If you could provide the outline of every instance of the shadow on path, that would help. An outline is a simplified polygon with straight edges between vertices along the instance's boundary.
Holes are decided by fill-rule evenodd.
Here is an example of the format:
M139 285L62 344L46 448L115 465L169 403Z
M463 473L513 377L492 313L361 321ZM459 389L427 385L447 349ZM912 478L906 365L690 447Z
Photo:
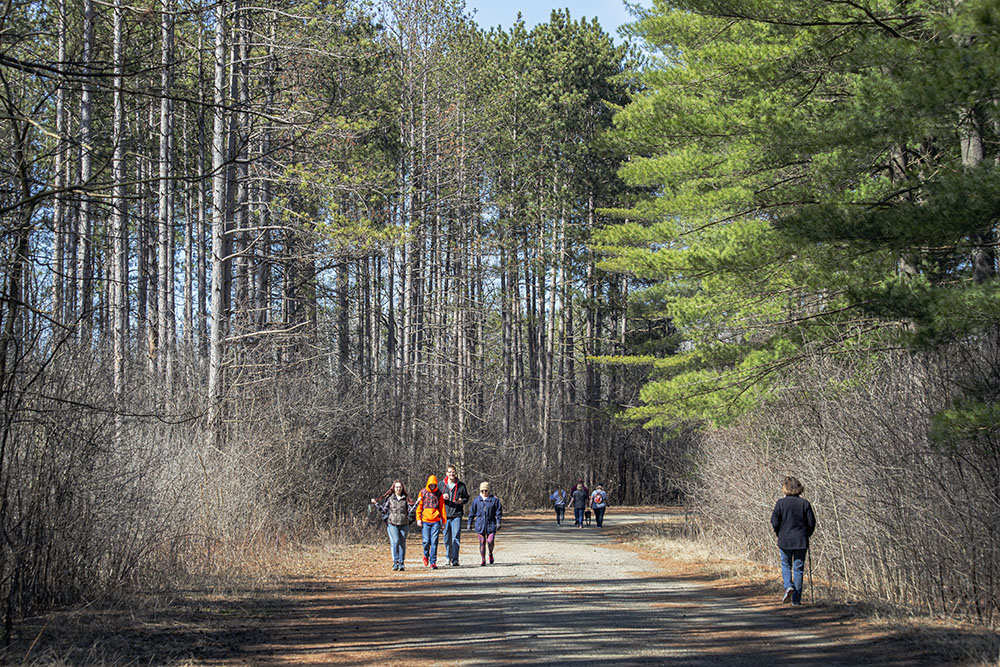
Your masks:
M612 538L593 529L556 528L540 518L507 523L498 539L498 564L480 568L474 544L465 543L463 559L473 555L477 564L431 571L414 564L420 555L419 537L409 542L407 573L391 572L384 562L359 564L358 576L340 581L290 577L280 592L249 591L223 600L198 602L197 595L171 608L154 622L104 640L101 656L105 662L215 664L281 665L286 664L530 664L534 663L585 664L613 661L624 664L692 665L918 665L960 661L960 656L944 656L919 648L934 644L933 637L912 637L903 632L871 639L854 631L850 617L837 618L809 607L753 609L689 577L668 577L627 551L606 546ZM88 663L84 654L64 653L66 662Z

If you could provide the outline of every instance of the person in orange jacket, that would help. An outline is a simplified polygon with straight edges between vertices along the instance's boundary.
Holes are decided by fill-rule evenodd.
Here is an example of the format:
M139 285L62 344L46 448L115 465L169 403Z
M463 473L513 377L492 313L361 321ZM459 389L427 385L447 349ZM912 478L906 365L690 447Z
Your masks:
M436 476L430 474L425 488L421 490L416 507L416 523L422 527L423 549L424 553L423 562L425 566L429 564L432 569L436 569L437 549L441 531L446 519L445 504Z

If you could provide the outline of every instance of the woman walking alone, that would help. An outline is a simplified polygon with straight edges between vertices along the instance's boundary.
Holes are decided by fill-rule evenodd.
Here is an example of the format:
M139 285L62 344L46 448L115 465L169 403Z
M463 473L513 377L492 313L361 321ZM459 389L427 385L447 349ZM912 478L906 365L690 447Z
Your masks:
M502 516L502 507L499 498L491 493L489 482L482 482L480 486L480 493L472 502L469 513L468 522L469 529L474 529L478 536L481 559L481 566L485 566L487 561L487 548L489 564L494 564L495 533L499 530Z
M809 539L816 527L816 520L810 504L806 499L800 497L805 488L797 478L788 476L783 480L782 489L784 497L778 500L771 515L771 524L777 537L777 544L780 554L784 591L782 601L797 605L801 604L804 564L809 544Z
M415 506L413 502L409 497L401 480L397 479L393 483L389 490L378 500L373 498L372 502L382 514L387 526L393 560L393 570L403 571L405 567L405 555L407 534L410 521L410 514Z

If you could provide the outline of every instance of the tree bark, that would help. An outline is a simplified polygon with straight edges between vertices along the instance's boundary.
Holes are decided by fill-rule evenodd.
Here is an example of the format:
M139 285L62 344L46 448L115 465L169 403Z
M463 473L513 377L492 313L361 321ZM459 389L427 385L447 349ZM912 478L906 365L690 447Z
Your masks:
M64 323L66 315L64 308L65 270L66 202L64 191L67 183L66 174L66 88L64 82L60 80L56 93L56 140L54 160L54 188L56 192L53 211L53 253L52 318L57 323ZM57 8L57 61L65 64L67 56L67 25L66 0L59 0Z
M169 388L173 379L173 314L171 294L173 290L172 241L174 196L172 179L173 119L172 83L173 79L173 23L172 0L165 0L161 17L161 90L159 136L158 249L159 282L158 295L158 337L159 345L157 359L158 368Z
M81 341L91 342L93 299L92 238L91 204L88 192L92 175L93 146L91 137L92 123L92 63L94 43L94 0L84 0L84 22L82 64L83 78L80 108L80 168L79 172L80 194L79 216L77 225L76 292L77 317Z
M222 405L224 395L223 358L223 347L227 329L227 321L225 314L224 288L227 257L224 248L227 218L226 149L226 56L227 50L226 21L228 3L224 0L219 0L216 6L213 105L212 164L213 170L212 277L208 395L208 421L211 444L220 450L223 446Z
M120 403L124 393L128 303L127 298L128 241L127 236L124 137L125 114L123 93L124 59L124 6L122 0L116 0L113 11L113 110L112 133L113 154L112 159L112 222L111 226L112 246L110 259L113 265L112 276L110 285L113 349L113 391L116 402ZM115 438L121 438L121 419L119 411L116 415Z
M971 108L962 110L959 126L962 166L970 170L981 164L985 156L985 143L983 138L982 121L975 109ZM994 221L990 220L983 226L987 228L973 237L973 248L971 257L974 280L978 283L984 283L996 275L996 254L995 250L996 234L993 226Z

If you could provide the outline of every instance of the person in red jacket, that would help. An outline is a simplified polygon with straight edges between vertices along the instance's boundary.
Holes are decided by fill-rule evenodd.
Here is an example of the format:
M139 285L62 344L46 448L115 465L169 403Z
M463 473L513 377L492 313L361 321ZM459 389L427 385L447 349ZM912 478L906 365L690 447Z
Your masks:
M429 565L433 569L437 569L437 549L441 531L446 519L445 504L436 476L430 474L425 488L421 490L416 507L416 519L417 525L422 527L423 549L424 553L423 562L425 566Z

